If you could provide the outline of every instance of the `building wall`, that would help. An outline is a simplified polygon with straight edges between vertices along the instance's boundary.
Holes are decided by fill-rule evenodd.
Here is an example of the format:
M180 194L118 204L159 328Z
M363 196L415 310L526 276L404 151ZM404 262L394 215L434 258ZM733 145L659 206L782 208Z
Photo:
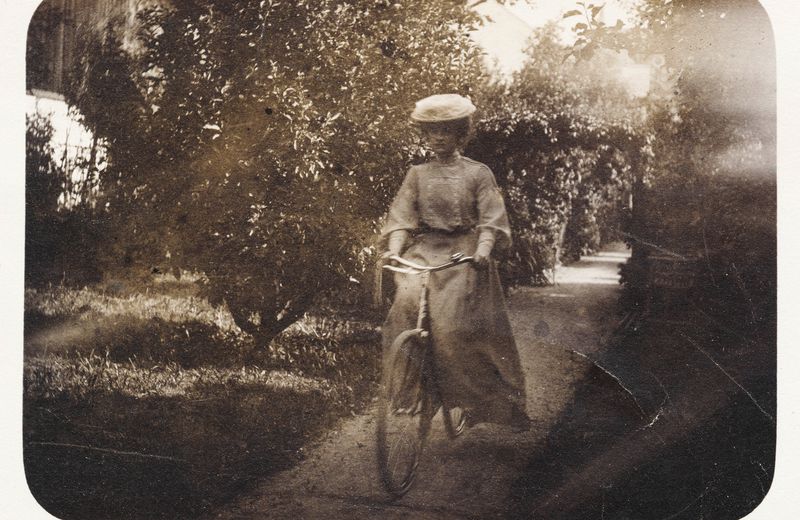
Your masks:
M95 145L91 133L80 123L80 119L65 103L63 94L69 67L80 46L79 38L86 28L103 27L111 18L119 16L133 24L137 7L142 0L44 0L36 10L29 25L26 59L27 116L44 118L52 125L54 132L51 144L53 148L55 160L76 186L92 173L86 169L86 159L91 156L91 148ZM74 193L68 191L62 194L61 204L68 207L78 201ZM104 157L102 146L96 152L95 170L102 170Z
M79 45L78 39L82 29L88 26L101 26L112 17L121 16L133 23L138 0L44 0L37 9L29 25L26 59L27 63L26 84L27 90L38 97L53 97L58 98L63 95L66 72Z

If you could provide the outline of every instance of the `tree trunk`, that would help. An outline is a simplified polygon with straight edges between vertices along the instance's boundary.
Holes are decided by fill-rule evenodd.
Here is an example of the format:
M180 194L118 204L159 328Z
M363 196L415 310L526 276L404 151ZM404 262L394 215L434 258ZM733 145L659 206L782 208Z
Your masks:
M313 302L318 291L310 291L291 300L285 304L280 315L275 313L274 309L266 310L260 310L260 321L257 325L250 318L253 311L245 306L237 305L234 301L227 304L236 325L242 330L254 338L254 351L268 347L273 339L304 315Z

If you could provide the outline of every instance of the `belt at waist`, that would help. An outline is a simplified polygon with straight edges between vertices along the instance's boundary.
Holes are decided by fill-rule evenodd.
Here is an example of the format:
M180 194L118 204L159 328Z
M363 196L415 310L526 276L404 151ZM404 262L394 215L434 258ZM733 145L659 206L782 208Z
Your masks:
M413 233L416 235L432 233L432 234L453 235L459 235L468 234L474 232L476 228L473 226L461 226L451 229L447 229L435 228L423 225L422 225Z

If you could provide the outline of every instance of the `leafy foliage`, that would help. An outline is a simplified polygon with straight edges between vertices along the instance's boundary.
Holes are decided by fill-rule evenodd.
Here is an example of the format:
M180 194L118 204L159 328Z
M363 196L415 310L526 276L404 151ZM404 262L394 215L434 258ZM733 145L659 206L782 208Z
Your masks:
M516 241L502 274L507 284L547 282L546 272L560 259L575 258L613 237L624 210L622 203L645 141L637 108L621 85L607 79L602 53L576 61L548 26L532 38L527 65L508 86L486 82L478 50L466 34L480 20L459 2L421 6L384 2L300 2L292 9L253 0L226 2L208 0L165 7L156 3L140 12L135 28L113 19L104 29L87 35L67 97L108 151L108 165L100 186L102 217L110 222L104 270L188 269L203 274L211 303L226 302L238 326L264 344L299 317L319 295L334 287L340 295L366 281L374 257L376 228L408 165L423 154L406 116L415 100L432 92L458 92L475 97L482 111L476 140L466 153L490 165L505 191ZM597 9L587 5L589 19L597 18Z
M667 2L646 0L639 5L637 28L607 28L596 22L581 32L580 46L592 44L591 49L614 49L634 45L640 51L639 61L649 61L654 72L670 79L654 86L673 85L670 89L653 88L641 102L647 116L643 128L637 205L630 229L634 244L633 262L623 272L627 284L637 290L648 285L647 258L654 251L701 257L699 297L707 307L737 326L759 323L774 327L775 271L775 66L773 45L764 37L770 33L769 21L758 2L695 2L682 0Z
M64 196L70 192L72 184L71 171L62 161L57 161L52 144L54 129L48 118L39 114L34 114L26 116L26 156L25 163L26 195L25 224L26 228L25 245L26 254L25 275L26 286L33 286L62 279L67 271L71 272L72 280L76 282L97 281L99 274L93 259L103 221L92 221L93 209L89 204L79 204L67 211L64 206Z
M477 19L461 3L441 2L418 5L363 0L351 2L296 2L291 10L274 2L243 0L236 2L210 0L203 2L180 2L169 8L155 6L141 12L134 48L123 49L119 24L85 40L87 47L68 99L83 113L85 123L108 144L109 166L103 191L117 231L109 264L152 266L168 263L205 273L212 302L226 301L238 325L264 343L299 317L319 292L350 279L363 279L375 251L369 246L385 207L401 181L410 157L419 152L416 137L410 131L406 115L415 100L432 92L454 91L469 95L481 77L479 53L466 34Z
M570 49L560 43L552 25L538 31L531 40L526 64L508 85L497 84L485 86L480 105L488 108L477 129L477 137L468 152L491 167L505 190L515 243L504 265L502 275L507 284L548 283L547 273L561 258L572 259L597 247L603 238L613 239L613 232L601 238L600 229L617 227L623 198L630 185L630 163L625 152L637 136L629 115L624 109L628 96L612 83L600 86L592 83L574 60L565 61Z
M28 115L26 119L26 204L28 212L31 216L45 217L55 213L58 208L58 200L62 192L63 173L55 161L55 153L51 144L54 131L52 124L46 118L36 115Z

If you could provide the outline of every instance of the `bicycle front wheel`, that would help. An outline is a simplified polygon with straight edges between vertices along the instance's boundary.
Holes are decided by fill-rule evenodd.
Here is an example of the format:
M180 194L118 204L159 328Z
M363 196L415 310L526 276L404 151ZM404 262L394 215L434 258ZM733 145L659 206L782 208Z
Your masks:
M411 487L414 481L421 456L433 417L432 405L425 389L424 362L419 362L426 355L417 331L404 331L394 342L391 352L394 358L384 366L382 377L377 422L377 453L381 478L385 488L395 499L403 496ZM408 395L408 381L415 381L421 390L410 399Z

